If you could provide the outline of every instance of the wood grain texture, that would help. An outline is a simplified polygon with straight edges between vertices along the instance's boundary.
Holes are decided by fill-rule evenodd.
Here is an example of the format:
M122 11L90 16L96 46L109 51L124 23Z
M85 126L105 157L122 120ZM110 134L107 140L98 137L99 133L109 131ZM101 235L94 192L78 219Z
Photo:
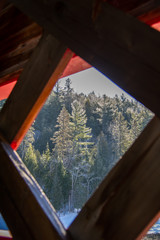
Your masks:
M0 82L4 82L9 80L13 77L16 77L18 71L20 73L37 43L42 33L42 29L30 19L11 4L7 5L3 4L6 5L2 11L0 11L0 27L1 31L0 46L1 44L0 51ZM157 7L159 6L159 0L153 0L143 1L145 0L137 1L133 0L127 1L116 1L110 0L112 1L106 1L114 6L124 11L129 12L130 15L137 16L142 21L147 22L151 19L156 18L154 17L160 16L160 12ZM3 3L2 0L0 7ZM104 1L99 1L100 3Z
M100 185L93 195L85 205L78 216L72 224L69 229L73 239L80 240L86 240L90 239L94 240L107 239L118 240L127 239L131 240L142 239L137 237L143 232L143 234L148 230L147 226L152 219L158 218L157 214L160 210L160 205L159 201L160 197L160 185L159 181L160 171L160 157L159 153L160 141L160 121L158 118L154 118L149 124L134 144L113 169Z
M49 34L45 34L38 45L26 66L19 79L11 94L7 100L0 114L0 128L5 139L11 144L13 143L15 148L18 146L21 140L38 113L41 108L57 80L59 78L73 54L70 50L66 51L66 47Z
M138 5L128 11L127 12L132 15L139 18L140 20L140 17L142 21L146 22L150 19L148 18L155 18L156 10L157 9L159 8L159 0L150 0L148 1L144 1L143 3L138 1L137 2ZM141 16L145 16L143 15L147 16L145 18L141 18Z
M93 0L84 0L76 2L71 0L65 1L60 1L55 0L51 1L45 1L41 0L37 1L25 0L26 1L12 0L13 3L51 33L57 38L61 40L77 54L101 71L113 81L154 112L160 117L160 109L157 103L159 101L160 91L160 78L159 63L160 47L159 49L160 36L159 32L140 22L136 19L114 8L106 3L102 3L101 8L95 19L92 18L93 8Z
M16 239L33 239L42 240L47 239L58 240L65 240L69 239L65 230L58 218L55 211L51 205L43 192L37 183L31 175L23 163L15 152L11 148L9 145L1 141L0 144L0 153L1 157L0 161L2 168L0 168L0 194L1 196L0 201L0 205L3 215L6 219L7 223L11 229L13 237Z
M15 76L17 72L21 71L37 44L42 34L42 28L34 22L21 12L15 7L11 5L8 6L0 12L0 29L1 33L0 42L0 81L1 83L11 79L10 77Z

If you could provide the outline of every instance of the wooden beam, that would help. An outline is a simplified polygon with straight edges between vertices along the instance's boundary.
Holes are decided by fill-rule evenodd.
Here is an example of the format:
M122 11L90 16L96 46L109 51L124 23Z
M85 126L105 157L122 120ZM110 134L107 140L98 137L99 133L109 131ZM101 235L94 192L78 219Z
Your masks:
M45 34L38 45L26 66L19 79L16 85L11 94L7 100L5 105L0 113L0 128L5 139L11 144L14 149L18 146L32 122L41 108L57 80L59 78L73 54L70 50L66 50L66 47L58 41L51 35Z
M102 72L130 94L149 108L159 116L160 116L160 109L158 105L160 93L160 81L159 63L160 47L159 49L160 33L129 15L126 14L104 2L100 6L99 10L93 6L93 0L83 0L75 2L71 0L65 1L63 0L59 2L58 0L49 1L37 0L39 1L23 0L12 0L13 3L56 37L62 41L75 52Z
M154 10L150 11L145 14L142 15L138 17L139 20L145 22L150 25L154 24L155 23L160 21L160 7L158 7Z
M32 239L42 240L46 239L59 240L65 240L69 239L67 234L64 228L58 218L53 208L46 197L42 190L27 169L16 153L12 150L10 146L2 141L0 141L0 157L1 155L0 163L2 167L0 169L0 207L4 217L5 217L11 231L14 239L23 239L27 240Z
M4 82L6 78L8 79L6 80L12 80L8 78L7 77L7 76L16 72L24 68L26 62L27 62L31 55L34 49L37 45L41 37L41 36L40 32L41 28L37 28L37 24L32 24L32 25L24 29L13 38L5 39L6 40L0 42L1 46L4 46L0 49L4 51L5 51L4 54L0 52L0 83ZM13 46L14 49L9 49L8 53L6 48L5 50L6 45L8 45L7 47L9 48ZM25 35L26 33L27 36L29 30L30 35L27 40ZM38 36L34 36L36 30L37 31L39 32ZM32 36L31 32L34 31Z
M126 239L133 240L142 238L136 236L142 236L148 230L147 226L151 220L157 221L158 216L157 214L160 210L160 205L159 201L160 197L160 184L159 180L160 172L160 156L159 152L160 142L160 120L155 117L149 124L144 131L129 150L112 170L82 209L79 215L71 225L69 231L73 239L80 240L84 240L93 239L91 240L108 239L117 240Z
M149 20L147 17L147 15L151 17L151 12L152 14L152 18L156 17L155 16L156 9L159 8L159 0L148 0L150 1L146 1L142 3L137 2L138 4L138 6L131 9L127 12L133 16L137 17L143 21L145 22ZM145 14L146 18L141 18L141 16L144 16Z
M0 13L0 21L1 25L0 27L1 31L0 46L1 46L0 51L0 83L4 82L11 79L11 75L14 76L23 68L37 44L42 34L42 28L17 9L15 6L9 5L4 9Z

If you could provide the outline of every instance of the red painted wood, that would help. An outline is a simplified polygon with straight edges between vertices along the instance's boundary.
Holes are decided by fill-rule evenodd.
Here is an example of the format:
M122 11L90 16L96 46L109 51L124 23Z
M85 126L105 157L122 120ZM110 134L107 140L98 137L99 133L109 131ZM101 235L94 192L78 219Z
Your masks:
M82 71L91 67L91 65L89 64L81 58L80 57L75 55L70 61L68 64L61 77L66 77L75 73ZM0 100L2 100L8 98L8 97L11 92L17 81L17 77L16 79L12 79L12 80L7 82L7 83L0 85Z
M74 74L87 69L91 67L91 65L78 56L74 55L73 57L68 64L61 77L61 78L66 77L70 75ZM12 79L6 83L0 84L0 100L2 100L8 98L8 97L11 92L17 81L17 78L13 79ZM160 16L159 16L145 23L147 24L159 31L160 31Z
M7 83L0 84L0 100L7 99L9 95L14 87L17 81L17 79L13 79L9 81L7 81Z
M74 55L76 56L72 57L72 58L68 64L61 77L61 78L64 77L74 74L87 69L93 66L91 66L91 65L78 56Z
M160 31L160 21L158 22L157 22L151 25L152 27L153 28L157 30L158 31Z

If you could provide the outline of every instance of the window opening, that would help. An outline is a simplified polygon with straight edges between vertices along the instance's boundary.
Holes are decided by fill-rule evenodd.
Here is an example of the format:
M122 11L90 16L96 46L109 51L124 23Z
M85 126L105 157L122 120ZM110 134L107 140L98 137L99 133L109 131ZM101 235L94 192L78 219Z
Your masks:
M12 237L7 225L1 214L0 215L0 239L5 239L3 238L7 239L11 239Z
M160 238L160 219L158 219L158 220L150 229L147 233L146 236L141 240L154 240L152 239L156 240L159 240Z
M2 99L4 100L0 100L0 110L1 110L6 100L7 99Z
M153 116L151 112L116 86L114 88L111 82L107 85L108 80L103 74L98 73L92 68L59 80L56 85L38 116L26 135L18 150L20 156L40 185L57 211L63 224L67 228L84 204L111 169L135 140ZM95 85L95 90L92 86Z

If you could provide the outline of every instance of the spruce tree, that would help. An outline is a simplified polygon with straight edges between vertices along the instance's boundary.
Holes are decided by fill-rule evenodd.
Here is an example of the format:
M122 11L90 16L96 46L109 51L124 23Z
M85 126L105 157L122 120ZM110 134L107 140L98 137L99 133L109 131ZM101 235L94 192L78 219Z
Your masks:
M35 151L35 150L32 144L30 143L29 142L28 147L25 154L24 161L24 162L28 168L35 178L36 178L36 173L38 165L37 157Z
M71 104L73 100L73 88L71 88L71 81L68 77L66 80L64 89L63 94L64 100L63 98L65 106L68 112L71 114Z
M35 130L33 126L33 124L29 129L20 145L18 149L18 153L22 159L23 161L24 159L28 149L29 148L31 147L31 144L32 146L35 140Z
M128 149L132 142L131 140L130 133L127 123L127 122L122 114L122 112L117 112L117 114L113 122L112 123L112 133L114 141L113 143L114 145L114 149L115 157L114 161L116 162Z
M58 129L54 134L53 138L51 138L51 139L55 145L54 150L53 150L56 156L57 156L57 160L60 162L63 162L64 167L67 168L69 167L71 158L72 145L72 141L70 121L70 115L66 109L64 105L57 119L57 123L56 128Z
M86 114L84 109L81 103L76 100L72 103L72 112L71 117L72 121L71 125L72 135L72 143L73 147L72 154L72 164L70 170L72 183L71 198L71 205L73 209L75 200L76 198L75 194L76 190L76 183L78 188L79 179L81 178L84 179L85 177L85 173L86 169L90 164L89 160L90 156L91 149L90 147L94 144L88 140L92 137L91 133L91 129L90 128L86 126L87 120Z

